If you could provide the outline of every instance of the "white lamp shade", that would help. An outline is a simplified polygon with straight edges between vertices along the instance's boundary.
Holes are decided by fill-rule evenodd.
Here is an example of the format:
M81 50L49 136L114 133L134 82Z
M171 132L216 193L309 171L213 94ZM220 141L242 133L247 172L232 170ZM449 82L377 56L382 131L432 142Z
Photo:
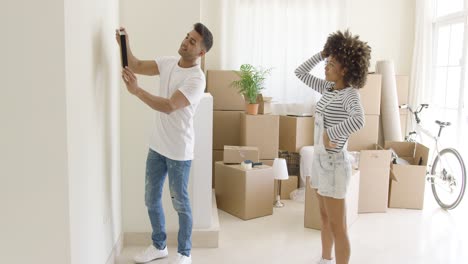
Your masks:
M282 158L275 158L274 161L273 166L273 170L274 178L278 180L287 180L289 176L288 177L288 172L287 167L286 160Z

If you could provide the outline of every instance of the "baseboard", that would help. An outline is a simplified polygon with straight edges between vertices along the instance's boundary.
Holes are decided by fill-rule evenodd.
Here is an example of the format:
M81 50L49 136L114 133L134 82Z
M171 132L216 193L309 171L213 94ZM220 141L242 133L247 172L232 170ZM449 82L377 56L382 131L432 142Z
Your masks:
M106 262L106 264L115 264L118 256L119 256L123 248L124 235L121 233L108 258Z
M206 229L192 229L192 248L217 248L219 241L219 232L220 228L215 194L213 189L212 191L213 195L212 196L212 217L213 221L211 227ZM151 232L124 232L124 247L135 246L146 246L151 244ZM168 246L177 246L177 231L168 231L167 234L167 242L166 242Z

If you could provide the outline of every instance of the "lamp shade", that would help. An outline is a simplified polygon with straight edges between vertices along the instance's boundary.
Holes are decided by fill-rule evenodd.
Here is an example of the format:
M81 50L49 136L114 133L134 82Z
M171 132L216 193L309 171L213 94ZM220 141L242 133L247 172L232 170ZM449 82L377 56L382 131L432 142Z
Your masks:
M282 158L275 158L274 161L273 166L273 170L274 178L278 180L287 180L289 176L288 177L288 172L287 167L286 160Z

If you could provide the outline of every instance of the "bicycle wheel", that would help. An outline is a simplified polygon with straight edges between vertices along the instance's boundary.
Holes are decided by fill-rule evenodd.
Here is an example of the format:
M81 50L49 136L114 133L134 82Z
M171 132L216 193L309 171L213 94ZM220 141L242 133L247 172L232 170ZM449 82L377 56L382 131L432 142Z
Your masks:
M465 165L461 156L458 151L452 148L446 148L441 151L438 156L435 157L432 167L431 174L431 185L433 194L438 204L443 208L448 210L453 209L461 202L464 194L466 182L466 172Z

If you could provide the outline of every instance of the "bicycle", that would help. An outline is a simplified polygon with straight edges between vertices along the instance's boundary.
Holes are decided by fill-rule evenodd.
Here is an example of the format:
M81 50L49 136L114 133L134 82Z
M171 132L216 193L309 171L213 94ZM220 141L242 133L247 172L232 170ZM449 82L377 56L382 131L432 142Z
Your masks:
M445 122L437 120L434 122L439 126L439 130L437 136L432 134L422 126L420 116L422 110L430 106L427 104L420 104L416 110L414 110L406 104L400 106L401 109L407 109L416 122L415 127L412 118L411 122L416 131L412 131L405 137L405 141L412 142L418 142L415 137L419 137L421 143L421 132L434 140L435 146L432 165L430 165L426 172L428 182L431 183L432 190L434 197L437 202L443 209L450 210L456 208L460 203L464 195L466 184L466 168L463 160L459 152L453 148L445 148L440 150L439 141L443 128L450 126L451 122Z

